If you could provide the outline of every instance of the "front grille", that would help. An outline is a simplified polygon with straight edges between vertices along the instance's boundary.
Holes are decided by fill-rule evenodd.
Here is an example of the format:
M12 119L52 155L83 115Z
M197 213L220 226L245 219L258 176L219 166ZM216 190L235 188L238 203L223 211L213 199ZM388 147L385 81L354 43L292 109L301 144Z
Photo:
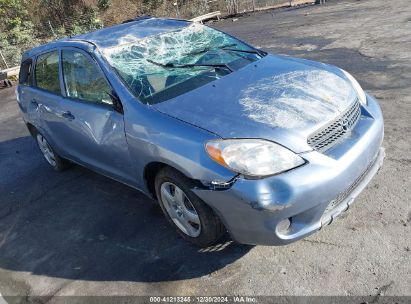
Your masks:
M327 150L336 144L342 139L344 135L352 131L358 121L360 117L361 110L360 105L358 97L353 104L338 118L317 131L308 137L307 143L314 149L318 151L323 152Z

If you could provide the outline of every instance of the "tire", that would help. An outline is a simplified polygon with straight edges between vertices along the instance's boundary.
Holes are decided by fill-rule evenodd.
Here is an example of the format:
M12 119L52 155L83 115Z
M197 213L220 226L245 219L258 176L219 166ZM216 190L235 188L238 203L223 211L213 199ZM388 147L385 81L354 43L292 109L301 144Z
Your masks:
M42 153L45 160L55 171L62 171L66 169L70 166L70 162L67 160L58 155L58 154L51 146L46 139L41 133L36 130L34 130L33 135L36 141L41 153Z
M179 172L169 167L164 167L157 175L155 179L155 189L158 200L163 211L167 219L175 228L181 237L193 244L202 247L206 247L212 245L219 240L226 231L224 226L214 211L190 190L194 185L192 181ZM196 214L198 218L197 223Z

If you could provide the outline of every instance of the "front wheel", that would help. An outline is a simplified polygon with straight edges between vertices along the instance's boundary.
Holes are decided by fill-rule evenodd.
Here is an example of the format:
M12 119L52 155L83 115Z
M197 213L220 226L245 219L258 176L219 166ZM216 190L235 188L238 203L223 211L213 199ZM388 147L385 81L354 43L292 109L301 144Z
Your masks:
M36 131L35 137L39 148L48 164L53 167L53 169L57 171L61 171L65 169L69 166L69 161L61 157L55 152L46 139L41 133L37 132Z
M224 234L225 229L218 217L208 205L207 205L190 190L193 186L192 181L174 169L166 167L157 174L155 182L156 194L162 209L167 219L176 229L179 234L186 240L201 247L205 247L213 244Z

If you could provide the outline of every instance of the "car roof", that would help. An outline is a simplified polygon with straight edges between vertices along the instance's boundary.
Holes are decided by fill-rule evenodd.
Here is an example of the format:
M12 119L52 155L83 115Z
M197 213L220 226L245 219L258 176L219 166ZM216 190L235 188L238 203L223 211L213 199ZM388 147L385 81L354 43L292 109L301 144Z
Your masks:
M131 40L138 40L146 37L164 33L181 29L188 26L191 22L184 20L150 17L151 16L146 16L126 21L120 24L83 34L61 39L33 48L23 54L23 61L28 58L61 46L70 46L79 47L85 49L92 49L96 47L107 48L126 43Z
M105 28L92 32L72 37L76 39L91 41L98 46L103 48L112 47L130 40L135 40L142 39L146 37L164 33L181 29L188 26L191 22L183 20L158 18L152 17L144 17L136 19L121 24Z

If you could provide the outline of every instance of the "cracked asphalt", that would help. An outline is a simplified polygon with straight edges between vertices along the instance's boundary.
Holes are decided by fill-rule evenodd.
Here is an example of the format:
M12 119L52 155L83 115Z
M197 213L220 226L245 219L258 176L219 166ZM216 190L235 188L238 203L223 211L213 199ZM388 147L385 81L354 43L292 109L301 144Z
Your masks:
M305 240L283 247L246 246L233 243L228 239L214 248L199 250L180 239L167 224L156 204L133 189L77 166L63 173L57 173L49 169L24 126L15 100L14 89L0 89L0 292L7 301L24 303L28 296L44 296L41 301L54 300L56 295L328 295L357 295L378 297L384 295L411 295L410 227L411 223L410 133L411 129L411 7L408 0L387 1L383 0L355 1L328 1L326 5L263 12L240 17L235 21L228 19L211 24L270 52L312 59L336 65L352 73L366 90L379 99L384 113L386 134L384 143L387 155L383 168L359 197L353 207L334 223Z

